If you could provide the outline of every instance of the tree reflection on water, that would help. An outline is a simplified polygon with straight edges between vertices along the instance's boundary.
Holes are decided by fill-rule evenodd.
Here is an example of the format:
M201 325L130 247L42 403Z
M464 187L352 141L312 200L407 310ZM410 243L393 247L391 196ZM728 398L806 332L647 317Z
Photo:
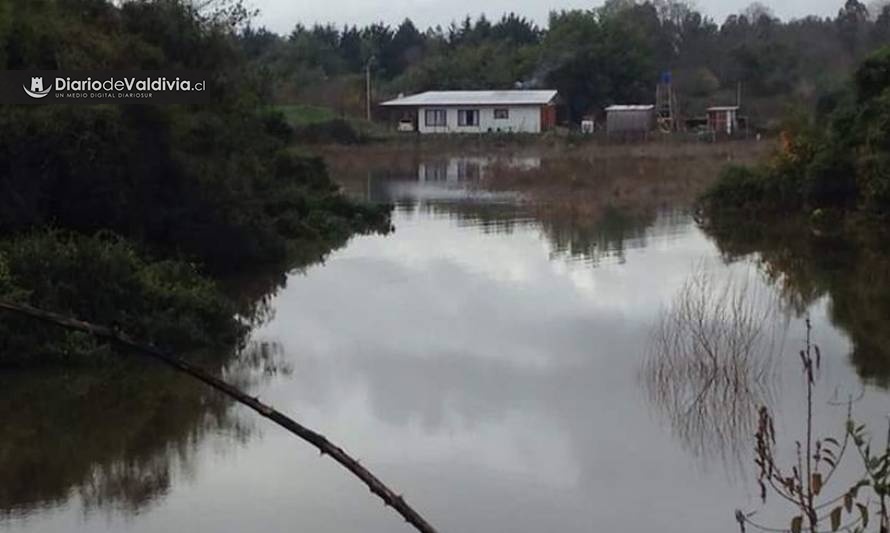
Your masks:
M864 382L890 388L890 329L886 326L890 311L890 252L886 247L886 229L881 227L847 227L839 230L821 231L800 220L734 220L710 221L703 228L714 240L727 262L756 257L773 285L781 292L784 303L799 313L826 296L831 322L847 334L852 344L851 362Z
M0 374L0 385L4 398L0 406L0 502L0 516L26 516L34 511L63 504L76 497L86 511L107 510L135 513L150 506L169 492L175 473L193 470L198 446L211 435L224 434L231 446L243 445L252 434L252 424L233 415L231 401L184 376L147 361L135 359L104 369L9 372ZM264 343L254 343L224 363L205 359L204 368L213 368L234 383L250 389L269 376L289 371L278 348Z
M781 352L786 325L781 318L774 298L765 290L759 290L747 280L717 282L701 265L681 288L669 308L665 310L653 332L650 351L640 369L640 378L654 412L664 418L683 447L706 464L718 459L730 475L744 472L743 460L749 450L758 407L772 404L778 378L777 357Z

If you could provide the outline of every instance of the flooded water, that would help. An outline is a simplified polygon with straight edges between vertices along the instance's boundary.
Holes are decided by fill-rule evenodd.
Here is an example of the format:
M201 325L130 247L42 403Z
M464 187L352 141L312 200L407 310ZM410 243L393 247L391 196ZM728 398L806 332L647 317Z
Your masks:
M395 203L393 234L358 237L320 263L291 273L266 303L267 319L253 332L251 349L265 364L225 371L262 398L343 446L397 490L443 532L735 531L734 511L761 509L751 451L755 408L766 403L775 413L789 451L803 430L804 387L798 354L805 336L804 315L812 316L814 338L823 353L816 406L819 431L842 437L845 409L827 401L865 393L854 406L855 417L884 433L890 397L885 388L884 315L862 324L850 319L867 290L839 289L850 258L832 261L799 254L782 270L794 247L777 240L709 236L693 219L688 202L643 191L645 201L627 202L570 183L568 194L523 189L488 177L491 164L508 173L564 172L543 158L456 157L427 160L420 156L406 166L339 170L352 195ZM61 396L77 378L64 375L65 388L40 376L18 380L17 402L7 402L0 454L0 530L12 532L301 531L384 533L411 530L346 472L299 440L241 410L171 383L165 395L114 410L120 399L138 393L140 385L118 386L97 397ZM774 296L778 311L769 317L776 371L756 387L761 393L723 391L707 409L672 400L653 386L645 362L655 354L654 331L685 284L703 271L719 286L730 278L765 296L754 303L758 316L765 316ZM759 517L784 528L792 512L775 498ZM595 210L568 204L566 198L598 196ZM161 380L162 369L148 368L144 380ZM579 175L604 171L580 162ZM660 179L641 169L630 180Z

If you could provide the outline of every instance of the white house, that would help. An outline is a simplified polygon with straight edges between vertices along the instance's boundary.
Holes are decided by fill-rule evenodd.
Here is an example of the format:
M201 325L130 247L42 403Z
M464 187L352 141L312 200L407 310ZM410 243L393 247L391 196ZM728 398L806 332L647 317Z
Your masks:
M484 133L489 132L540 133L554 127L556 123L556 90L509 90L504 91L432 91L395 99L382 103L381 107L400 113L400 129L409 129L402 126L410 124L410 130L422 133Z

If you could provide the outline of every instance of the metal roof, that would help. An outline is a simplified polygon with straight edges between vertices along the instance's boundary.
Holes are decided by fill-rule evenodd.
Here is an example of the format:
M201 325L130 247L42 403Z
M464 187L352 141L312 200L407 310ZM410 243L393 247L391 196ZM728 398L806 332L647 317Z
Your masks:
M649 111L654 110L655 106L653 105L613 105L606 108L605 111L609 112L612 111Z
M557 95L557 90L505 90L503 91L431 91L383 102L380 106L445 106L468 105L545 105L551 103Z
M735 111L739 110L739 106L714 106L716 107L711 107L706 110L708 111Z

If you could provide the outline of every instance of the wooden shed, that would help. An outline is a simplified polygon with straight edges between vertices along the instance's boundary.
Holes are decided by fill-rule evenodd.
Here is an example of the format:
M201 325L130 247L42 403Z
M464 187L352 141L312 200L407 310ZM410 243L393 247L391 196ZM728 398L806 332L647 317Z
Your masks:
M739 106L721 106L719 107L712 107L707 109L708 128L712 132L719 135L733 136L739 132Z
M614 105L606 108L606 127L609 138L646 138L655 126L655 105Z

